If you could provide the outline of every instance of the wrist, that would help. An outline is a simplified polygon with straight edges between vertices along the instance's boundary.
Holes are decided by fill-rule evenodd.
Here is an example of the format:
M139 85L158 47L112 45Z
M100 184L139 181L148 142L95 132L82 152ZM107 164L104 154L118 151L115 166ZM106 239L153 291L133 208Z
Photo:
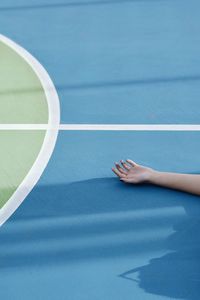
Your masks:
M154 184L159 180L157 179L161 176L161 172L157 171L153 169L149 170L149 172L147 178L147 182L153 184Z

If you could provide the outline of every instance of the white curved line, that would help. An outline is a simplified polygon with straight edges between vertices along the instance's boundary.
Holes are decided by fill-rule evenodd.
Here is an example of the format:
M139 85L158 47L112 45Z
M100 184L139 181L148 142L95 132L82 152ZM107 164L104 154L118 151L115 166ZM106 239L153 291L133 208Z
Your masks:
M4 36L0 34L0 41L4 42L7 45L20 55L31 67L36 74L40 81L45 92L46 97L48 105L49 115L48 126L42 146L37 158L34 163L30 170L15 192L7 202L0 210L0 226L9 218L24 200L33 188L39 179L43 172L53 152L56 143L60 121L60 110L59 99L56 90L52 81L47 72L39 62L28 52L23 48L11 40Z

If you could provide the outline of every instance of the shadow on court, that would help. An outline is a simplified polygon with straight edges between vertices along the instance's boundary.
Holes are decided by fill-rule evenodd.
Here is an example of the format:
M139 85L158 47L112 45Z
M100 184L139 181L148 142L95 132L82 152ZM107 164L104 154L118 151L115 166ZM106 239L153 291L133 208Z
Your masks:
M200 238L199 234L200 222L200 217L195 214L199 209L197 211L195 206L193 211L192 207L190 211L187 215L187 219L184 221L180 221L174 229L177 231L166 240L168 248L174 252L165 255L161 257L152 259L148 264L134 269L127 270L122 274L119 275L120 277L131 281L135 284L136 281L140 288L144 289L147 293L170 297L170 299L188 299L195 300L199 299L200 287ZM187 206L189 205L193 206L193 203L188 203ZM136 275L138 279L134 279Z
M131 79L116 81L103 81L87 83L88 82L76 84L76 83L70 85L65 84L67 85L56 84L56 86L57 90L62 91L76 91L81 90L102 89L117 88L133 86L148 85L162 84L177 83L183 83L200 81L200 75L196 74L194 75L186 76L188 75L165 77L151 78L135 79ZM41 93L41 89L30 86L29 88L19 89L2 89L0 86L0 96L8 96L14 94L37 94ZM48 89L51 90L51 88Z
M122 280L128 279L131 284L137 284L148 293L167 296L172 298L191 299L199 299L200 287L200 205L199 198L191 195L148 185L138 186L125 185L113 178L102 178L62 185L36 187L10 220L0 229L0 271L11 268L26 268L30 266L37 267L62 264L62 266L77 262L102 259L117 258L129 255L135 259L139 255L147 253L155 253L147 265L134 268L130 265L130 270L124 270L123 274L118 274ZM156 256L156 252L162 250L169 253L161 257Z
M116 4L135 3L142 1L140 0L89 0L91 1L86 0L84 1L73 1L56 3L48 4L21 5L14 6L4 6L0 7L0 10L3 11L16 11L31 10L51 9L76 7L102 5L112 5ZM150 0L141 0L144 2L148 2ZM162 1L160 0L152 0L155 1Z

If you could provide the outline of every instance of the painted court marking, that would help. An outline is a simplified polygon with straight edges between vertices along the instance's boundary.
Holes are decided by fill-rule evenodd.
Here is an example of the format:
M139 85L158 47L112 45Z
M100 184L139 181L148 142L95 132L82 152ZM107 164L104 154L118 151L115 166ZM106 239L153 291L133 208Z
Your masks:
M58 126L50 124L0 124L0 130L42 130L59 131L57 130L64 131L118 131L200 131L200 125L191 124L58 124Z
M12 196L0 210L0 225L2 225L14 212L24 200L33 188L39 179L43 172L53 152L57 138L58 132L58 126L60 122L60 109L58 96L56 90L52 81L48 74L41 64L29 53L23 48L14 42L4 36L0 34L0 40L7 45L22 57L31 67L36 74L40 81L44 91L48 105L49 117L48 123L46 126L46 134L40 151L36 160L26 176ZM16 128L16 124L12 124ZM55 129L52 131L51 129Z

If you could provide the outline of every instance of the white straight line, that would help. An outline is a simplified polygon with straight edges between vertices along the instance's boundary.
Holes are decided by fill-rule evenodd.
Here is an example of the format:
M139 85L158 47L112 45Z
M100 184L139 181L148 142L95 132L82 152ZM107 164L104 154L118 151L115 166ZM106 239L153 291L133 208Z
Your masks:
M78 131L200 131L200 125L188 124L67 124L53 125L49 126L48 124L0 124L0 130L47 130Z
M180 125L174 124L60 124L59 129L60 130L92 130L119 131L200 131L200 125L192 125L186 124L188 125L184 125L178 124Z
M47 124L0 124L0 130L45 130L45 131L49 129L56 129L56 128L55 124L54 126L50 126Z

